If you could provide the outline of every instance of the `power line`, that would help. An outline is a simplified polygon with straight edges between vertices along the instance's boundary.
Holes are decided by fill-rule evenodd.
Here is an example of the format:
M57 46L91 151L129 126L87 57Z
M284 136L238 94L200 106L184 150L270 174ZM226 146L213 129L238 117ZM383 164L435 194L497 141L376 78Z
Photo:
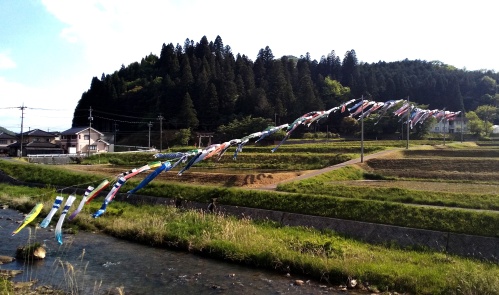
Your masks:
M146 124L149 122L143 121L129 121L117 119L113 119L105 117L101 117L101 116L94 115L94 117L101 119L112 121L120 122L122 123L139 124Z
M145 117L141 117L125 115L112 113L104 111L93 109L94 112L100 113L113 116L129 118L135 119L148 120L153 120L156 118ZM79 111L86 111L83 109L79 109L81 110L76 110Z

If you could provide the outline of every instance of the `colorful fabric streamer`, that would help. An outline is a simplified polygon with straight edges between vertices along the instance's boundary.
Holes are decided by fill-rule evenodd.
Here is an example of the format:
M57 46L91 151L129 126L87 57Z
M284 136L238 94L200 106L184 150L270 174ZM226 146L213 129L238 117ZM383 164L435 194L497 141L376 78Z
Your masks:
M75 195L70 195L66 201L65 205L57 223L55 230L55 237L58 243L61 245L63 244L62 237L62 226L65 218L76 197Z
M121 187L127 180L125 177L120 177L117 182L113 185L113 187L104 200L104 201L100 209L92 215L93 218L97 218L101 216L105 213L107 206L114 198L117 193Z
M89 194L94 190L94 187L90 186L88 186L85 192L79 205L75 211L68 217L68 220L73 220L81 211L83 207L84 206Z
M172 166L170 162L164 162L162 165L147 176L134 188L131 190L127 192L129 196L142 188L148 184L161 173L161 172L171 170Z
M95 189L90 192L86 200L85 204L87 204L91 202L100 192L110 184L110 182L106 179L107 180L103 180Z
M312 117L316 112L310 112L296 119L293 123L288 126L286 135L285 136L277 146L271 150L271 152L275 152L290 136L293 131L301 124Z
M214 144L209 146L204 149L190 160L185 167L178 172L178 176L181 176L183 173L184 172L191 168L195 163L197 163L202 160L210 153L216 149L219 145L220 144Z
M147 164L139 168L135 168L126 172L120 174L118 177L123 177L128 180L130 178L140 173L148 170L154 168L158 167L162 164L161 163L160 161L156 161Z
M282 129L286 128L290 125L286 123L278 126L270 126L265 129L260 136L255 142L256 143L260 141L266 137L271 135Z
M64 199L62 196L57 196L51 209L49 213L45 218L40 224L41 229L42 228L46 228L49 224L51 220L54 215L58 210L61 204Z
M12 236L13 236L19 232L21 230L28 224L34 220L39 214L43 208L43 204L38 202L26 216L21 223L17 229L12 232Z

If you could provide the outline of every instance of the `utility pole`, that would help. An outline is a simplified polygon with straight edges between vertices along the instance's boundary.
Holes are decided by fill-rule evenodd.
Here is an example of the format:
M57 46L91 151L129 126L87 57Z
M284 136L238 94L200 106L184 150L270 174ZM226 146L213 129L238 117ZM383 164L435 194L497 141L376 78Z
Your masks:
M362 101L361 108L362 113L361 116L361 163L365 162L364 161L364 103L363 96L362 94L361 101Z
M20 156L18 157L22 157L23 155L23 125L24 113L24 109L28 107L24 106L24 102L23 104L20 108L22 112L21 121L21 134L20 151Z
M443 127L444 131L443 129L442 132L444 135L444 146L445 144L445 123L447 123L447 120L445 118L445 112L444 115L444 119L441 121L444 122L444 129Z
M463 143L463 135L464 131L463 127L464 117L464 107L461 113L461 143Z
M160 112L160 115L158 116L158 120L160 120L160 152L162 152L162 122L164 118Z
M149 139L148 144L149 150L151 147L151 128L153 124L151 123L153 122L149 122L148 124L149 130L148 137Z
M114 144L116 147L116 143L117 131L119 131L117 128L118 125L115 120L114 125Z
M90 105L89 114L89 118L88 116L89 122L89 132L88 145L87 149L88 157L90 156L90 149L91 139L90 141L91 135L91 129L93 117L92 116L92 108Z
M409 96L407 98L408 107L407 116L407 136L406 149L409 149L409 137L410 129L409 131L410 117L411 111L412 109L410 105Z

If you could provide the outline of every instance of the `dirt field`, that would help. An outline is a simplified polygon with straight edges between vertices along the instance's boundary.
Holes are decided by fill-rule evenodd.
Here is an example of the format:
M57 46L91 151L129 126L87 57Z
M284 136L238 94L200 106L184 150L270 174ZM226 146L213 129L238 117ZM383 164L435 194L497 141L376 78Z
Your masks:
M181 176L177 176L177 171L170 171L159 175L154 181L163 181L183 183L207 185L214 185L230 187L235 187L256 188L277 183L281 181L293 178L301 175L306 172L284 172L262 173L252 173L252 170L247 173L231 173L227 172L221 173L216 173L216 171L202 172L194 172L190 171L185 173ZM102 175L103 177L117 175L125 171L128 168L114 167L110 165L69 165L65 168L75 171ZM149 173L142 173L134 177L134 179L142 179Z

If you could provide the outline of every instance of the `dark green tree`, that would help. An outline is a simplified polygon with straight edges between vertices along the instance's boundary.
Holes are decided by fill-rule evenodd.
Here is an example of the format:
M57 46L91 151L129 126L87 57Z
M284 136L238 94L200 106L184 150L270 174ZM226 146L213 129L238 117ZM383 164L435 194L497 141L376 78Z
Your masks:
M178 115L178 120L179 122L183 122L185 124L180 124L188 128L192 128L190 129L196 130L199 124L199 121L197 117L197 113L195 109L192 101L190 97L189 93L186 93L183 99Z

